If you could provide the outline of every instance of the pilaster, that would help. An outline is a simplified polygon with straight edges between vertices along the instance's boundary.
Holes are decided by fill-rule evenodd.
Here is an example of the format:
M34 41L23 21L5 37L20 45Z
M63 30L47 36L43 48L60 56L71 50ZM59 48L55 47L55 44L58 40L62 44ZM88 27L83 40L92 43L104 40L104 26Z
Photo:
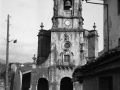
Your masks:
M82 89L83 85L82 84L78 82L74 82L74 89L72 90L83 90L83 87Z

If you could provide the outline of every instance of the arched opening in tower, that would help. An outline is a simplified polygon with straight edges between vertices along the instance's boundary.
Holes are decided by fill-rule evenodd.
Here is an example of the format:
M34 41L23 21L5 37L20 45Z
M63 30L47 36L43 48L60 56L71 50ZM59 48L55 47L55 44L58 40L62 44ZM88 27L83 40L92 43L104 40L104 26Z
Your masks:
M65 77L61 79L60 86L60 90L73 90L73 84L71 78L67 77Z
M44 78L40 78L38 81L38 83L37 90L49 90L48 81L48 80Z
M72 0L64 0L64 10L70 10L70 9L72 6Z

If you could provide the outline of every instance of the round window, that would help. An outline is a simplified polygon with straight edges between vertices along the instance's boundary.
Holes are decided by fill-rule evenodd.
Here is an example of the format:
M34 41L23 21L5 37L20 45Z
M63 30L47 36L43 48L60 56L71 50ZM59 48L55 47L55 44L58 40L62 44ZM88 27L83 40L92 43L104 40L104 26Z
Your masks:
M65 48L70 48L70 43L68 42L67 41L64 45Z

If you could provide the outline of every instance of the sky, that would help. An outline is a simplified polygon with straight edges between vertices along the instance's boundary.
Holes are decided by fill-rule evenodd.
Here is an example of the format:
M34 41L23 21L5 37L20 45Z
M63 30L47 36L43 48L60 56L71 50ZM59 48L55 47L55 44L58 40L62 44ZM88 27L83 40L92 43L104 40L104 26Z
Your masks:
M9 29L10 33L9 38L10 38L9 49L9 61L12 62L18 62L22 63L29 62L33 62L33 60L32 59L35 53L37 57L38 36L37 38L37 36L40 29L40 25L42 21L44 25L44 29L51 29L52 25L51 19L53 15L53 0L0 0L0 59L6 60L6 45L7 27L7 16L9 13L10 17L10 25ZM84 1L82 5L83 5L82 8L83 8L82 15L84 19L84 23L83 28L86 29L91 30L93 29L94 21L96 24L96 30L98 31L99 37L99 50L100 52L103 48L103 6L101 5L89 4ZM91 0L99 3L103 3L101 1L97 0ZM13 39L14 40L17 39L17 43L13 43Z

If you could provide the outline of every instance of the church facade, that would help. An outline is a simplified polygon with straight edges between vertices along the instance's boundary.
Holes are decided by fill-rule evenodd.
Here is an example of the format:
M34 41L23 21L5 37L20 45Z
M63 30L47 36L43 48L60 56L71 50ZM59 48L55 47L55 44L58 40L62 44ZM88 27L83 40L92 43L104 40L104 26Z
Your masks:
M82 0L54 0L54 12L52 20L53 25L51 29L49 30L44 30L43 28L43 24L41 25L41 29L38 34L38 52L36 64L35 63L31 71L31 78L30 89L33 90L82 90L82 85L79 83L73 83L72 80L72 75L76 67L84 65L94 59L98 57L98 35L94 25L94 30L90 30L83 29L82 25L83 25L82 8Z

